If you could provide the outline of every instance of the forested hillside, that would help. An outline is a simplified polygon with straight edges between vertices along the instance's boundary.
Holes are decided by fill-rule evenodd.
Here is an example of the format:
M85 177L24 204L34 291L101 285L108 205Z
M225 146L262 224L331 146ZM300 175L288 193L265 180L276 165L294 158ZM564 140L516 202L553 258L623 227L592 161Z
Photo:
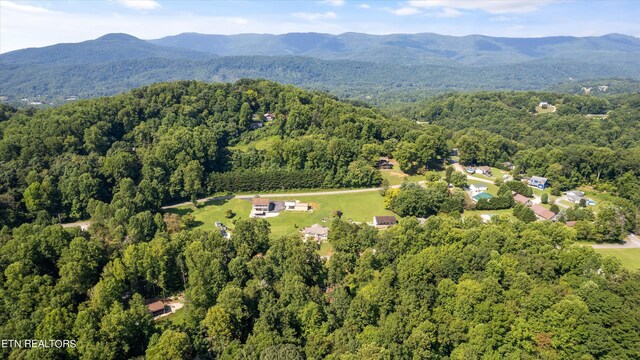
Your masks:
M0 290L0 337L4 339L76 339L75 348L0 348L0 358L49 359L346 359L600 358L635 359L640 355L640 273L624 270L617 258L598 255L592 248L574 244L581 232L560 222L526 222L496 217L484 225L478 216L461 216L444 198L422 223L409 215L387 231L341 219L339 210L327 221L333 252L328 260L319 256L317 242L303 242L298 233L282 237L270 236L270 223L263 219L235 219L233 236L226 238L216 231L193 230L194 218L161 211L160 207L169 202L225 191L378 186L383 180L375 166L381 155L394 157L408 173L440 169L455 147L462 163L495 164L512 160L526 174L547 175L557 189L588 183L612 195L612 223L597 221L598 232L614 225L629 230L637 225L639 153L639 100L631 95L605 99L544 93L488 93L449 95L395 111L399 116L339 101L327 95L261 80L242 80L232 84L208 84L190 81L158 84L113 97L82 101L46 110L0 109ZM153 300L184 293L183 319L153 319L146 305ZM429 180L424 188L406 183L399 191L406 200L422 193L450 196L446 183ZM56 221L91 218L88 230L62 228ZM555 113L533 115L540 100L557 106ZM606 113L607 117L586 117L590 113Z
M512 161L521 173L544 176L564 190L583 184L592 184L606 191L619 191L622 196L633 200L636 205L640 204L640 114L640 103L636 94L604 98L563 94L524 92L483 92L472 94L451 94L429 99L413 105L403 105L387 111L442 127L454 132L451 143L460 153L462 162L497 166L506 161ZM536 108L540 102L546 102L556 107L556 111L544 114L536 114Z
M149 42L124 34L109 34L97 39L74 44L59 44L41 48L18 50L0 55L0 95L13 104L27 105L31 102L49 104L63 104L67 98L89 98L116 94L156 82L180 80L221 81L235 81L242 78L262 78L312 89L326 91L344 98L361 100L376 104L413 100L449 91L508 90L544 90L564 84L560 89L576 92L575 85L587 80L595 82L595 86L609 86L609 92L619 92L627 86L616 81L597 81L610 78L640 79L640 68L635 60L640 54L640 39L621 35L582 38L558 37L526 39L494 38L483 36L452 37L433 34L404 34L381 36L353 33L336 35L310 34L261 35L251 34L228 36L185 34Z
M263 189L375 186L380 185L380 175L373 167L379 151L367 154L366 147L388 143L386 153L393 151L393 143L418 126L406 120L385 118L375 110L343 103L320 93L312 93L266 81L247 81L232 84L207 84L195 82L180 82L154 85L114 97L78 102L50 110L6 112L8 118L0 123L0 150L2 225L14 225L37 218L41 221L84 219L95 209L97 202L113 202L120 198L136 201L133 210L156 209L170 201L196 197L218 191L237 190L219 184L215 175L223 172L240 178L253 190ZM236 142L275 136L271 147L261 151L251 149L247 152L230 149ZM271 174L272 182L260 181L255 171ZM269 112L276 117L268 123L263 115ZM249 168L254 176L246 177Z

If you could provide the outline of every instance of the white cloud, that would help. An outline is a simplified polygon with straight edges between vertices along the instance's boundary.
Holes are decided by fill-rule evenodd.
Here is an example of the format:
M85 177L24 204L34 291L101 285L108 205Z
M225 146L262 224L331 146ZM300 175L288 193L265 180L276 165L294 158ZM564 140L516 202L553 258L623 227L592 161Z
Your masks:
M321 2L321 3L336 7L339 7L344 5L345 4L345 0L324 0L319 2Z
M407 3L410 7L419 8L444 8L468 10L481 10L493 14L520 13L525 13L537 11L540 7L554 0L538 0L534 1L530 0L526 1L520 0L459 0L455 1L447 0L411 0Z
M301 12L291 14L295 17L307 20L315 20L330 19L334 19L338 16L333 12L317 13Z
M414 7L403 7L393 10L391 10L392 13L399 16L403 16L416 14L420 12L420 10Z
M437 15L438 17L451 18L462 16L464 14L460 11L452 8L444 7Z
M126 7L138 10L153 10L159 8L161 5L157 2L154 0L118 0L119 3Z
M365 3L360 3L362 4L358 4L357 7L361 9L368 9L372 7L370 5Z
M22 12L31 13L47 13L51 11L45 8L28 5L19 4L9 1L0 1L0 8Z

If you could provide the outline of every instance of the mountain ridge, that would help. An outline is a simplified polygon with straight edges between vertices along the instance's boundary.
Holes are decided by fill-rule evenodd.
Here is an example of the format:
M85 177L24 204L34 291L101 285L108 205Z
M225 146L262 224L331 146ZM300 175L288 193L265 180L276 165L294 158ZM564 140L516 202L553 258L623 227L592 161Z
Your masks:
M0 54L0 96L6 100L32 99L28 102L48 102L54 99L110 95L154 82L179 80L234 81L244 77L262 78L324 91L346 98L364 100L411 93L432 94L448 91L493 90L543 90L568 81L625 78L640 80L640 39L625 35L613 34L597 37L496 38L477 35L458 37L428 33L418 34L371 35L358 33L335 35L316 33L292 33L281 35L205 35L193 33L191 41L184 41L184 34L166 39L162 45L121 33L112 33L88 41L21 50Z

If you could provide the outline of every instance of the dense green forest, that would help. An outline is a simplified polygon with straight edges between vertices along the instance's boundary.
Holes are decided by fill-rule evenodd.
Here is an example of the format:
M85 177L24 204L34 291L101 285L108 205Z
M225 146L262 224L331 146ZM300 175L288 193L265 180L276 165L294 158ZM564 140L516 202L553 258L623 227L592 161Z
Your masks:
M447 184L435 178L455 148L462 163L499 165L511 160L523 175L548 176L554 191L587 184L609 194L612 203L594 223L594 232L637 227L640 186L640 104L636 95L602 98L541 93L497 93L451 94L382 112L363 105L341 102L330 96L262 80L242 80L232 84L208 84L192 81L158 84L113 97L82 101L46 110L18 110L2 106L0 116L0 339L77 339L77 346L64 349L0 348L0 358L19 359L324 359L373 359L578 358L637 359L640 355L640 273L624 270L617 258L598 255L593 249L575 244L586 229L566 227L562 222L532 222L527 209L515 208L517 221L495 216L487 225L475 216L461 216L463 197L450 194ZM380 156L392 156L408 174L425 174L425 187L407 183L398 188L384 188L384 201L398 214L407 217L386 231L341 220L339 212L330 222L329 241L335 249L329 261L318 256L318 245L297 235L274 238L266 220L237 220L230 240L215 231L192 229L194 219L161 212L161 205L217 192L292 188L373 187L383 183L376 164ZM184 293L184 322L154 321L145 305L150 299ZM87 230L63 228L55 222L89 218L93 222ZM508 194L524 186L516 181L502 184L497 201L512 201ZM577 207L566 212L569 219L591 220L593 213ZM534 115L536 105L543 100L558 107L555 113ZM448 182L463 182L448 170ZM428 217L422 224L412 216Z
M155 227L117 250L109 246L110 233L103 221L97 221L89 232L66 232L58 226L24 225L1 235L0 266L3 272L0 332L3 338L77 339L77 347L66 349L0 349L3 358L47 359L119 359L145 356L149 359L189 359L195 357L217 359L366 359L585 358L633 359L640 357L640 275L622 270L618 259L597 255L592 248L572 245L576 232L560 223L496 222L484 225L476 218L461 220L442 215L429 218L423 226L411 217L385 232L336 220L332 222L330 240L337 250L326 265L317 254L315 242L303 243L298 236L269 240L266 220L240 220L230 242L217 232L188 231L170 232L160 220ZM186 289L185 322L153 322L142 300Z
M222 191L300 188L363 187L380 185L380 174L373 166L379 155L392 153L396 143L407 134L414 137L424 131L408 120L386 118L370 108L342 103L323 94L307 92L266 81L247 81L232 84L207 84L195 82L182 82L155 85L113 97L79 102L43 111L14 111L7 108L0 123L0 199L2 214L0 225L16 225L26 220L52 221L84 219L101 203L113 203L121 199L135 200L132 211L155 210L168 202ZM267 149L234 150L231 145L268 137L274 137ZM277 118L268 122L262 116L269 111ZM422 135L423 139L444 136L438 133ZM257 122L264 124L262 128L252 130ZM127 219L131 213L123 213L122 218Z

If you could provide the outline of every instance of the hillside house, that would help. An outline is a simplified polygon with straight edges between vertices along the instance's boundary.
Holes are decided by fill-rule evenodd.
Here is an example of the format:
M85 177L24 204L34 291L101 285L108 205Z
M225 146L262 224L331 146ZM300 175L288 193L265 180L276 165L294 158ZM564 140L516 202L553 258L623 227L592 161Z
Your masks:
M397 219L393 216L374 216L373 219L373 225L377 227L387 227L395 225L397 223Z
M271 121L275 119L275 114L269 113L265 113L264 115L264 119L267 121Z
M515 201L529 207L533 205L533 204L532 200L527 197L517 193L516 192L513 196L514 201Z
M538 204L535 204L531 206L531 208L534 212L536 216L539 220L545 220L549 221L550 220L555 221L556 219L556 213L552 212L552 211Z
M480 166L475 169L475 173L477 174L481 174L487 176L492 176L491 169L489 166Z
M329 229L328 227L318 224L314 224L310 226L303 228L301 231L305 240L308 239L313 239L319 242L326 241L328 237Z
M540 108L545 109L549 107L549 106L548 102L540 102L539 105Z
M531 186L535 187L542 190L546 188L548 185L548 179L546 178L536 176L532 176L528 181L528 185Z
M166 312L164 303L161 301L157 301L147 305L147 308L154 318L155 317L165 314Z
M257 216L264 215L270 210L270 200L267 198L254 197L256 198L252 198L252 211L253 215Z
M477 183L471 183L473 184L469 184L469 189L473 192L479 192L486 191L488 190L488 186L483 184Z
M513 170L515 169L515 165L513 163L509 162L503 162L502 165L504 169L509 170Z
M565 193L565 197L566 197L568 201L572 202L577 204L581 202L579 201L584 198L585 194L584 192L576 190L572 191L569 191Z

